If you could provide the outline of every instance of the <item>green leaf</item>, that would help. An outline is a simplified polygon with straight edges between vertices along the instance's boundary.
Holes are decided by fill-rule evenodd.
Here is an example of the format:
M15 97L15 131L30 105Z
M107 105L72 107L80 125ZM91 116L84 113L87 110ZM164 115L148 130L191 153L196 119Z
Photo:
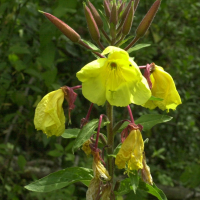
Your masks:
M25 165L26 165L26 160L24 156L23 155L19 155L18 158L18 164L21 170L23 170Z
M125 43L129 40L133 38L135 36L131 35L133 36L130 36L120 42L119 46L120 46Z
M144 48L149 46L152 44L139 44L137 45L136 45L128 50L127 52L130 54L132 51L136 51L142 48Z
M157 200L167 200L167 198L163 192L163 191L156 187L158 186L154 185L156 184L150 185L146 183L141 180L139 182L138 189L144 190L145 191L150 194L151 194L156 197L159 199ZM117 195L123 195L129 193L131 190L132 182L130 178L127 178L122 181L121 180L120 186L117 192L116 190L115 193Z
M139 183L139 176L137 171L134 171L134 173L129 173L130 180L132 188L135 194L136 194L136 191L138 187Z
M135 121L137 125L138 124L141 124L143 126L143 130L145 131L150 129L157 124L170 121L173 117L165 115L153 114L146 114L148 115L144 115L140 117L140 118Z
M59 157L63 155L63 152L60 151L56 149L55 150L49 151L48 154L49 155L53 157Z
M93 50L90 51L100 52L101 54L101 50L92 43L86 40L82 39L82 41L92 48Z
M158 198L158 200L167 200L167 198L163 192L163 191L158 188L157 187L155 184L155 183L152 185L150 185L142 181L140 181L139 186L139 188Z
M70 167L72 168L67 168L63 170L58 171L53 173L26 186L24 187L27 189L31 191L40 192L48 192L60 189L76 182L83 181L90 181L93 177L93 173L91 169L84 168L78 167Z
M162 98L158 98L153 96L151 96L149 100L156 101L163 101L163 99Z
M145 131L150 129L157 124L166 122L170 121L173 117L165 115L153 114L146 114L148 115L144 115L139 118L140 119L135 120L136 125L137 124L141 124L143 126L143 130ZM124 122L123 124L118 131L119 132L120 132L125 128L126 128L129 123L130 122Z
M98 127L99 119L93 119L93 120L86 124L81 130L78 135L76 139L73 147L72 150L73 153L86 141L94 134L94 130ZM102 122L101 127L105 126L107 124L111 122L107 121L106 122Z
M121 195L119 196L124 195L128 193L132 190L130 184L130 178L128 178L124 179L124 180L120 182L120 186L118 190L118 191L113 192L117 195Z
M81 130L76 128L74 129L65 129L65 131L61 136L64 138L68 138L66 139L71 138L76 138L78 135L80 131Z

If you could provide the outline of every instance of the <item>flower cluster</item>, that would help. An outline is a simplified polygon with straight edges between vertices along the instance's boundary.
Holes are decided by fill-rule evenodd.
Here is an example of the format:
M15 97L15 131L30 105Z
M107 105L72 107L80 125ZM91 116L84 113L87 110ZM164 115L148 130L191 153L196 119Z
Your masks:
M82 85L72 87L64 86L57 90L49 93L39 102L36 108L34 120L35 128L42 131L49 137L53 135L58 136L63 135L65 128L65 118L63 108L63 102L65 98L68 103L68 111L69 123L71 111L75 108L74 104L77 94L73 91L82 87L82 93L85 98L92 103L86 117L82 119L81 126L81 130L88 122L93 103L103 107L107 101L107 106L128 107L131 120L129 124L122 132L122 144L120 149L116 156L115 163L119 169L125 169L127 174L140 172L142 180L151 185L153 184L153 180L151 176L150 169L146 163L144 148L144 144L141 132L143 126L135 124L129 104L134 104L151 109L159 108L168 112L170 109L175 110L178 105L181 104L181 100L172 77L163 68L156 65L154 63L139 67L129 55L127 51L131 47L146 33L159 7L161 0L156 0L143 19L135 31L135 38L123 49L119 46L124 43L124 38L129 34L136 9L138 5L139 1L130 0L127 4L124 1L104 0L105 15L109 25L110 36L108 36L103 27L103 21L93 4L89 1L84 5L85 16L91 37L98 46L98 50L94 49L83 40L78 33L66 24L54 16L48 13L42 12L47 18L73 42L83 46L92 51L98 58L82 67L77 73L76 76ZM92 165L94 176L89 185L86 196L87 200L103 199L108 200L114 194L112 185L114 173L112 169L113 157L108 157L108 171L98 148L98 144L100 136L107 149L107 153L112 155L114 143L114 136L112 124L112 113L108 117L111 123L108 127L107 141L100 132L102 119L106 115L100 115L97 133L82 143L82 148L88 156L92 153L93 159L93 165ZM109 44L106 49L101 42L101 34ZM140 72L144 68L144 75Z

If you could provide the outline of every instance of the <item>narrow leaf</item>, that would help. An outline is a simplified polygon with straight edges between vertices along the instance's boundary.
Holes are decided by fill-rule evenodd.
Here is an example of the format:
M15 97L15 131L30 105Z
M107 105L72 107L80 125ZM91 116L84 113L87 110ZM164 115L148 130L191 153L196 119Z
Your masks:
M135 121L137 125L138 124L141 124L143 126L143 130L145 131L150 129L157 124L170 121L173 117L165 115L151 114L146 114L148 115L144 115L140 117L140 118Z
M76 138L78 135L80 131L81 130L76 128L74 129L65 129L65 131L61 136L64 138Z
M139 186L139 188L158 198L158 200L167 200L167 198L164 193L163 191L158 188L157 187L155 184L155 183L152 185L150 185L142 181L140 181Z
M86 40L82 39L82 41L86 43L86 44L92 48L93 49L88 51L100 52L101 54L101 50L92 43Z
M94 133L94 131L98 126L99 119L93 119L93 120L86 124L81 130L78 135L76 139L73 147L72 150L73 154L80 146L82 146L84 142L88 140ZM108 121L102 123L102 127L109 123Z
M148 115L144 115L139 118L140 119L135 120L136 125L137 124L141 124L143 126L143 130L145 131L150 129L157 124L166 122L170 121L173 117L165 115L153 114L146 114ZM126 128L129 123L130 122L124 122L123 124L118 131L119 132L120 132L125 128Z
M133 51L136 51L143 48L150 46L152 44L140 44L136 45L128 50L127 52L130 53Z
M55 172L49 175L30 184L24 187L27 189L31 191L38 192L48 192L63 188L71 184L79 181L83 181L83 182L91 180L93 176L92 175L93 173L91 169L84 168L78 167L73 167L69 168L66 168L66 169Z

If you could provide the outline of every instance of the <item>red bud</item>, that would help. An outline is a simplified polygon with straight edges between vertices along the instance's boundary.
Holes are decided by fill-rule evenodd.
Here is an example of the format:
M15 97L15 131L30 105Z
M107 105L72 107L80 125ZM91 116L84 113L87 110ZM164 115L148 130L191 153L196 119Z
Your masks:
M161 0L156 0L145 16L139 25L136 31L136 37L143 37L146 32L149 28L156 14L161 2Z
M48 13L40 11L42 13L58 28L61 32L73 42L77 43L81 39L80 35L69 26L62 21L56 17Z
M87 6L88 5L84 4L85 15L89 31L91 36L93 40L97 42L98 41L100 40L100 35L99 30L96 23L90 10Z
M103 28L103 22L98 12L94 6L90 1L88 1L88 5L90 9L90 11L91 11L94 18L98 27L99 27L99 29Z

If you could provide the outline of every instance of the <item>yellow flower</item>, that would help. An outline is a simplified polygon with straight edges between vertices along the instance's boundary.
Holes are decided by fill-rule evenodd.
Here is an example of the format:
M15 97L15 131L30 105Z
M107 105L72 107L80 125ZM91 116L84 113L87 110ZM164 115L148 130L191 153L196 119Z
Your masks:
M139 129L135 130L132 130L124 141L116 157L115 162L119 169L126 168L126 166L128 167L128 171L131 170L136 170L144 168L142 163L143 157L144 145L143 141L142 136Z
M63 89L58 89L58 90L50 92L45 96L43 98L38 104L35 111L34 123L37 130L41 130L49 137L53 135L58 136L62 135L64 133L65 127L65 119L64 112L62 106L64 98L64 94L62 90Z
M177 92L175 84L170 74L169 74L163 70L163 68L156 65L155 64L155 68L150 76L150 77L152 83L152 87L151 91L153 96L163 99L162 101L154 101L150 100L146 102L143 106L150 109L154 109L154 108L158 107L162 110L167 110L168 112L170 108L171 109L175 110L178 105L182 103L178 92Z
M126 106L132 103L139 105L143 104L151 97L151 92L148 85L146 79L142 75L137 65L129 56L127 52L117 47L109 46L103 51L102 55L109 54L107 58L100 58L94 61L89 63L82 68L76 75L78 79L82 82L82 90L84 97L93 103L95 103L98 105L104 105L106 100L112 105L121 107Z

